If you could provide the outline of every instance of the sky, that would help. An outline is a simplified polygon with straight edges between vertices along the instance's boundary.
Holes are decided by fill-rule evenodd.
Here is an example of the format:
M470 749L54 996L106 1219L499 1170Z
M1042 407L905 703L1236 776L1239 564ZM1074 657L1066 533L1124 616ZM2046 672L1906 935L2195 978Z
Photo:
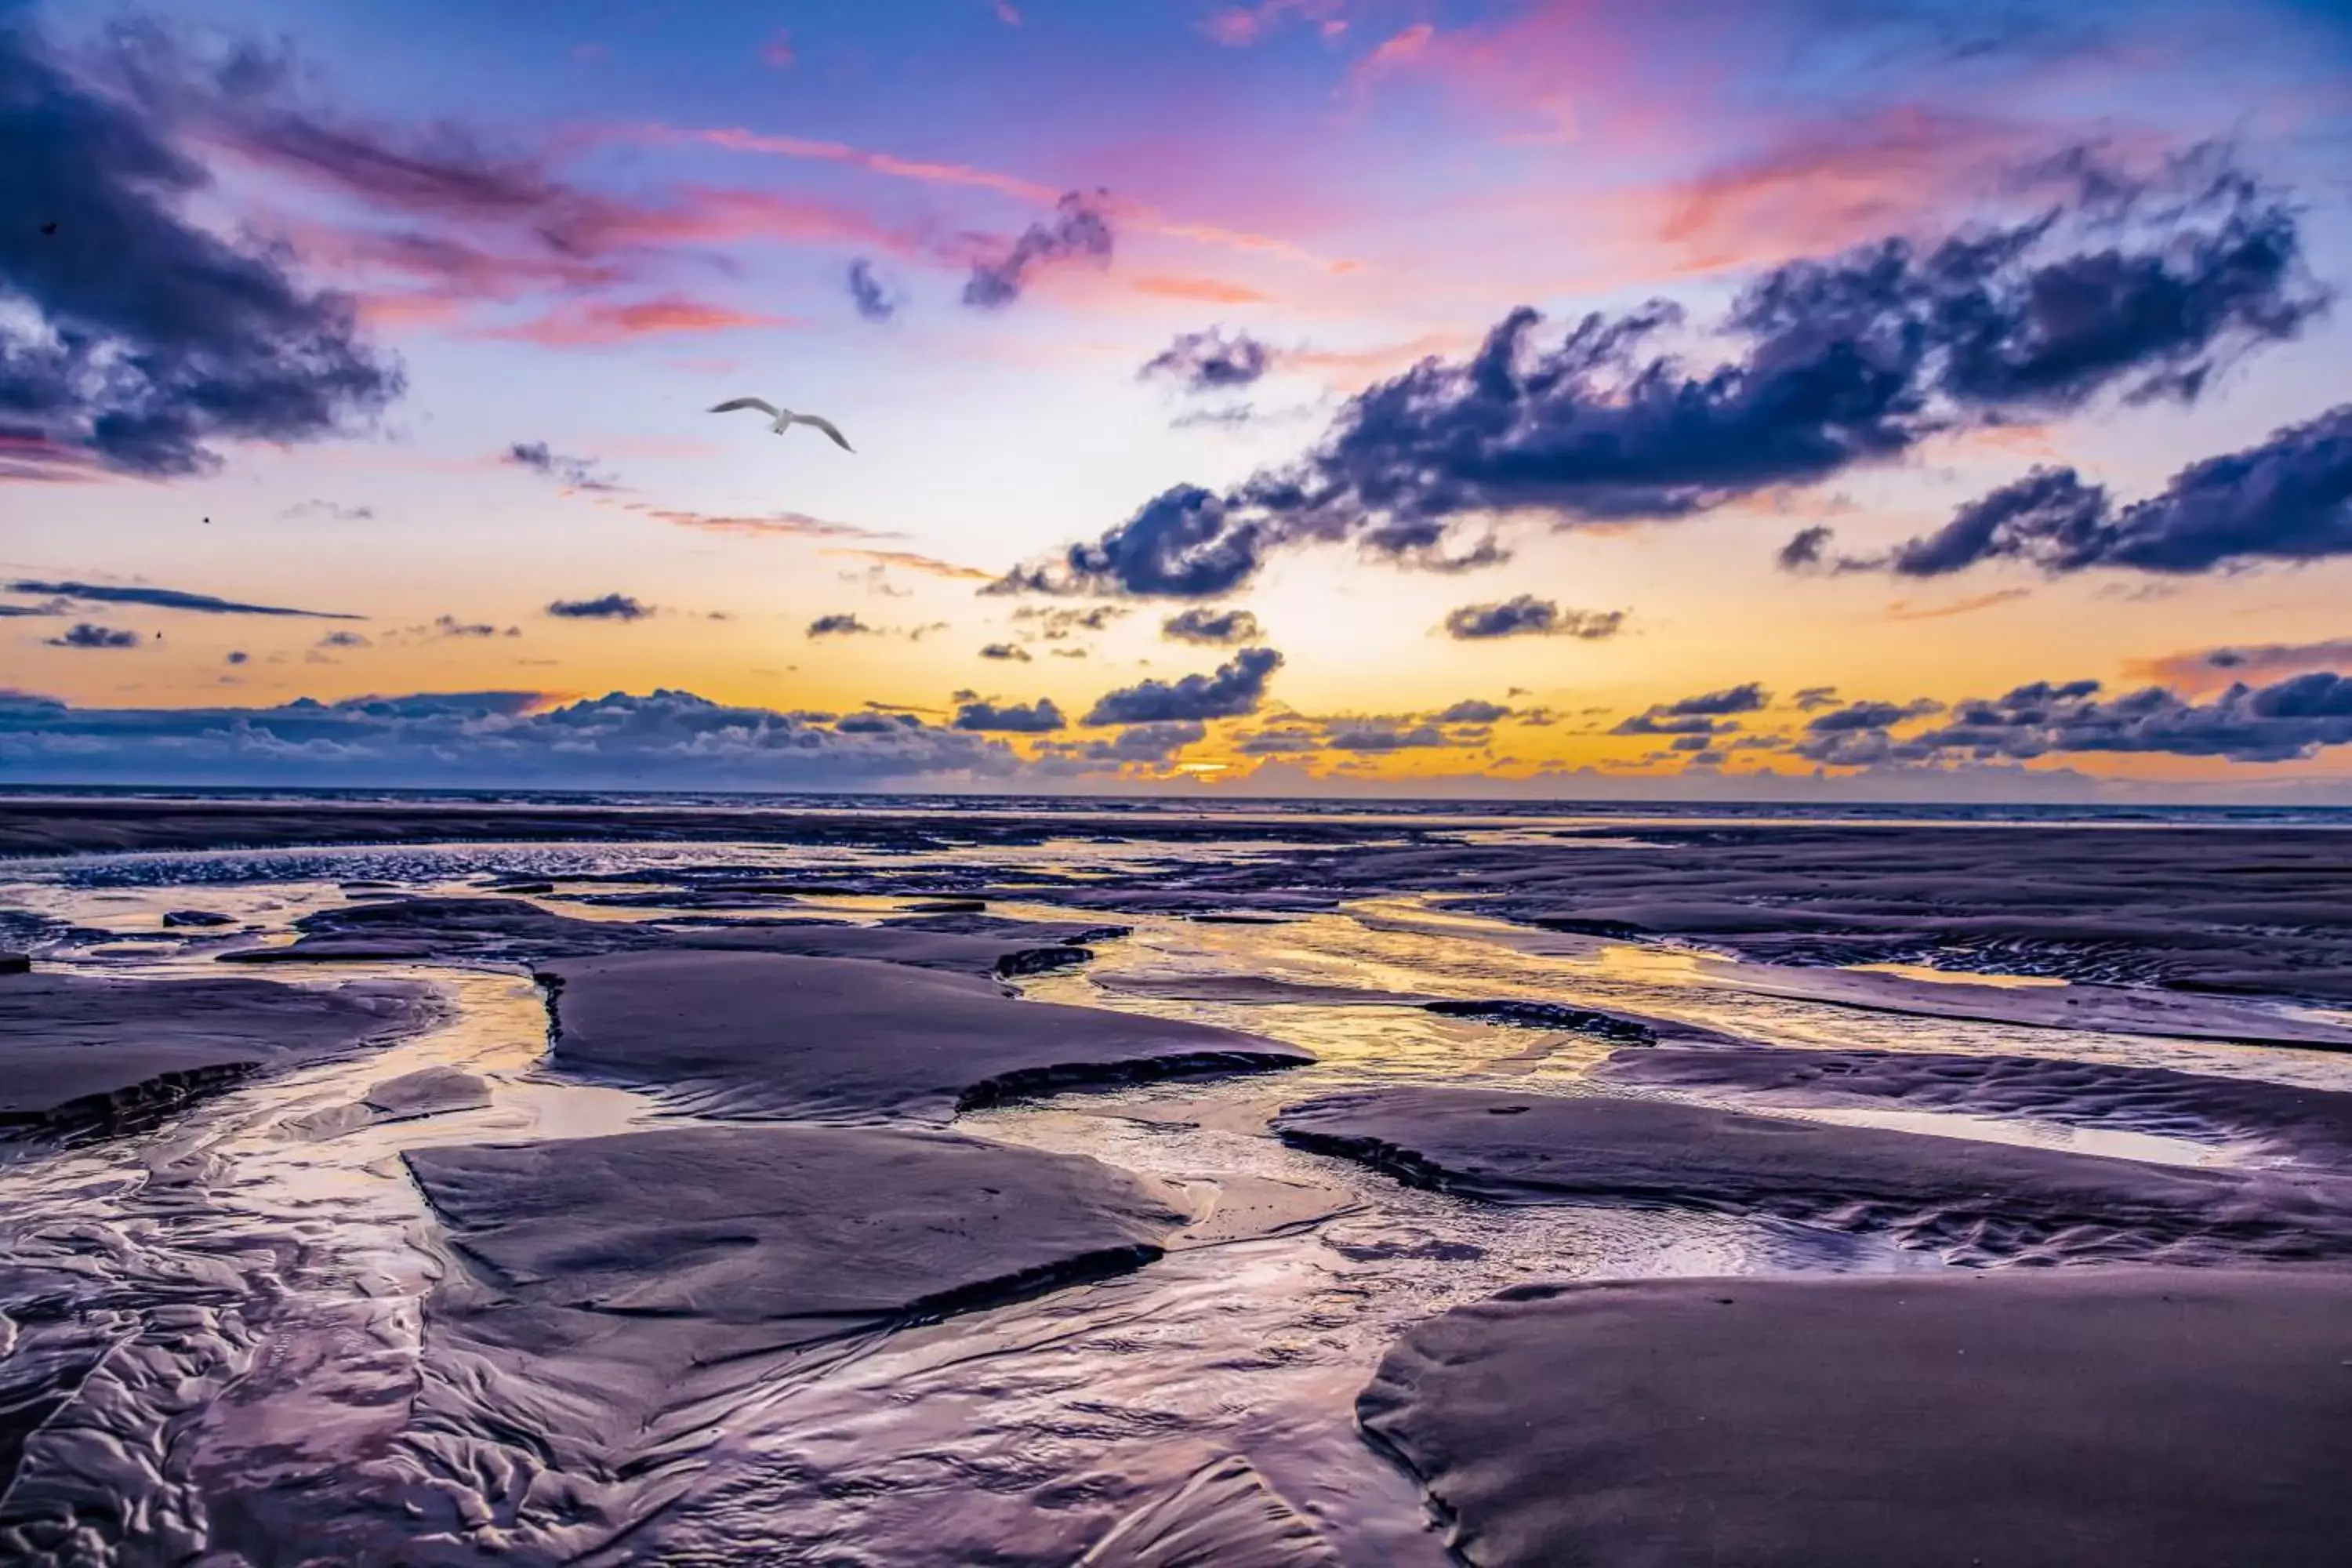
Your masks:
M2315 0L583 0L559 7L429 0L182 0L167 8L0 1L0 783L232 784L1759 799L2352 801L2352 6ZM833 419L854 450L751 412L708 412L739 395Z

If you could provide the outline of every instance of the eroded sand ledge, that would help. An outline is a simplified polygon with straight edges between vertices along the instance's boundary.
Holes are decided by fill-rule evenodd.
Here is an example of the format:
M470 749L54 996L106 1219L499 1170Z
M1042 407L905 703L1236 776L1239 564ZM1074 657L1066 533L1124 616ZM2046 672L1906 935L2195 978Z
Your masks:
M319 989L251 978L132 979L26 970L0 973L0 1131L68 1131L104 1129L162 1115L197 1095L262 1071L299 1065L425 1026L441 1016L430 986L399 982L364 982Z
M2275 1172L2173 1167L2038 1149L1763 1117L1675 1102L1596 1097L1522 1096L1480 1090L1409 1087L1331 1096L1286 1109L1273 1122L1277 1133L1295 1146L1362 1161L1411 1184L1492 1201L1670 1205L1870 1232L1965 1263L2122 1259L2209 1263L2352 1258L2352 1180L2292 1178Z
M683 952L556 961L535 972L551 994L552 1065L649 1090L684 1110L738 1118L853 1118L894 1115L943 1121L963 1109L1061 1089L1307 1065L1316 1058L1307 1050L1237 1031L1117 1011L1017 1000L989 981L869 961L742 952Z
M2352 1433L2352 1275L2327 1272L2114 1268L1955 1273L1866 1279L1675 1280L1529 1288L1446 1313L1407 1333L1357 1402L1362 1428L1404 1463L1451 1521L1455 1550L1480 1568L1676 1568L1701 1563L1769 1568L2074 1568L2093 1563L2171 1568L2336 1563L2352 1539L2352 1493L2340 1474Z

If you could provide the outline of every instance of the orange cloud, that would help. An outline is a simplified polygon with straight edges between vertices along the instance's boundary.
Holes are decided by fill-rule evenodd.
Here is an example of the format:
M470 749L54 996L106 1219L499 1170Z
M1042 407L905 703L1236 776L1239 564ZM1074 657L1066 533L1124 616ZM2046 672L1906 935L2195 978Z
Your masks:
M741 535L818 539L850 538L880 539L903 538L903 534L816 518L806 514L785 511L759 516L709 514L681 510L667 510L646 506L631 506L625 510L640 510L655 520L674 525L710 531Z
M994 581L1001 574L962 565L916 552L897 551L847 548L827 548L820 552L829 557L861 559L887 566L894 566L953 580Z
M1887 605L1884 613L1885 618L1895 621L1917 621L1962 616L2029 596L2032 590L2021 587L2011 587L1940 605L1914 605L1906 601L1896 601Z
M670 295L649 300L625 303L593 303L567 307L516 327L493 330L485 335L527 341L557 347L610 344L638 337L757 328L777 328L802 325L795 318L751 313Z

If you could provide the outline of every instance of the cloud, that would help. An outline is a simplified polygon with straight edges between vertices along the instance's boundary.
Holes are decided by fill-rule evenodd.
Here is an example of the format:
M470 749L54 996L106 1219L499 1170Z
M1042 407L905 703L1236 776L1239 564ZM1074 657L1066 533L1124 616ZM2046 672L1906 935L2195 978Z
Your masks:
M1609 732L1615 735L1710 736L1735 731L1741 727L1731 716L1759 711L1769 705L1770 697L1759 683L1752 682L1656 705L1622 721Z
M512 443L501 456L500 462L524 468L579 490L610 492L625 488L593 472L598 458L573 457L555 452L543 441Z
M1017 645L1006 643L992 643L982 647L979 651L980 657L989 659L1003 661L1032 662L1032 656L1026 649Z
M1001 705L974 697L961 703L952 721L954 729L974 732L1037 734L1052 732L1067 727L1066 718L1051 699L1042 699L1031 704L1011 703Z
M778 28L760 46L760 57L770 67L778 69L788 69L796 64L798 57L787 29Z
M250 656L247 652L240 650L233 650L225 656L224 662L231 666L240 666L249 662Z
M1206 727L1201 723L1178 721L1129 725L1110 737L1075 742L1046 742L1037 751L1040 761L1049 763L1164 766L1184 749L1207 738Z
M551 705L536 692L425 694L322 703L306 699L277 707L181 710L81 708L45 699L0 697L0 771L17 780L389 787L553 784L584 788L867 789L898 786L965 787L1013 778L1022 762L1003 742L898 713L873 726L827 725L798 714L721 705L686 692L660 690Z
M806 628L805 636L812 640L830 636L866 635L876 630L867 626L854 613L833 613L822 616L812 621Z
M1480 700L1466 700L1457 702L1432 716L1439 723L1490 724L1513 714L1514 710L1509 705Z
M2192 690L2214 689L2238 682L2319 670L2352 672L2352 637L2304 644L2274 644L2223 647L2135 662L2126 668L2135 677Z
M2264 763L2305 759L2328 747L2352 743L2352 679L2326 670L2292 676L2265 687L2233 684L2208 702L2197 702L2159 686L2106 699L2098 681L2033 682L1993 699L1976 699L1951 705L1942 723L1902 737L1893 731L1908 719L1942 709L1939 704L1859 704L1815 718L1793 752L1824 765L1947 767L1958 764L2025 762L2053 755L2094 752L2151 753Z
M651 519L673 525L716 532L757 536L815 539L898 539L905 535L791 511L779 511L760 515L713 514L632 503L627 510L640 510ZM882 554L877 558L904 563L929 558ZM969 569L954 568L960 575L987 575Z
M1231 646L1260 640L1265 633L1254 613L1240 609L1213 610L1195 606L1163 620L1161 631L1164 639L1207 646Z
M335 631L328 634L320 638L316 646L321 648L346 649L364 648L373 646L372 640L358 633L347 631Z
M961 295L963 304L977 309L1000 310L1017 300L1039 270L1074 261L1106 266L1113 253L1114 235L1106 212L1107 192L1088 194L1072 191L1059 198L1053 219L1033 224L993 261L975 261Z
M845 276L846 287L858 315L868 321L880 322L888 321L897 315L905 303L904 294L887 285L878 278L869 258L860 256L850 262Z
M1265 376L1272 363L1272 351L1265 343L1241 331L1228 337L1221 327L1179 334L1168 347L1139 367L1139 379L1158 377L1172 381L1182 390L1192 393L1229 391L1255 384Z
M1082 632L1102 632L1131 612L1125 605L1099 605L1082 608L1072 606L1024 606L1013 612L1013 620L1034 624L1039 637L1047 641L1064 641Z
M1196 721L1244 715L1257 710L1273 672L1284 663L1282 654L1269 647L1244 648L1210 675L1188 675L1172 683L1150 680L1107 693L1097 701L1083 721L1089 725Z
M1839 700L1838 689L1832 686L1818 686L1801 689L1790 700L1801 711L1810 712L1836 704Z
M1824 565L1826 552L1834 537L1834 531L1827 525L1812 525L1801 530L1790 538L1776 555L1777 563L1782 570L1795 572L1811 570Z
M200 594L148 586L100 584L74 582L16 580L6 584L7 592L47 595L89 603L121 604L204 614L343 620L365 619L354 615L249 604Z
M137 632L87 623L77 623L62 635L43 640L50 647L88 650L132 648L141 646L142 639Z
M1563 609L1553 601L1522 594L1506 601L1465 605L1447 613L1442 628L1455 640L1484 640L1531 635L1570 637L1584 640L1601 640L1619 634L1626 618L1626 612Z
M1886 619L1893 621L1913 621L1947 618L1970 614L2030 596L2032 590L2012 586L1942 605L1915 605L1906 601L1897 601L1888 605L1884 613Z
M515 326L488 330L486 336L521 340L550 347L609 346L642 337L793 327L802 324L797 318L749 311L672 293L635 301L596 301L569 305Z
M338 435L388 405L404 389L400 368L361 341L353 302L343 294L306 289L292 276L292 257L268 244L225 239L185 216L212 195L211 179L153 107L68 72L22 17L0 27L0 141L10 149L0 172L0 289L13 303L0 318L0 402L19 441L11 468L27 477L60 477L86 465L142 477L171 478L216 469L224 442L295 444Z
M1226 499L1199 486L1182 485L1160 493L1129 520L1095 542L1071 545L1059 566L1015 570L992 586L998 592L1070 592L1087 588L1146 595L1206 597L1223 594L1253 576L1262 563L1263 540L1258 524L1244 521Z
M1910 541L1878 561L1852 563L1912 576L1942 575L1992 559L2021 559L2055 574L2104 567L2171 574L2192 574L2258 562L2304 563L2352 554L2352 403L2300 425L2282 428L2253 447L2184 467L2155 496L2120 506L2102 485L2084 482L2073 468L2038 468L2023 478L1965 504L1937 533Z
M347 505L326 500L313 498L289 507L282 515L289 519L321 518L335 521L356 521L375 520L376 514L373 507Z
M559 618L579 620L604 620L632 622L656 614L655 607L644 604L633 596L618 593L610 593L596 598L552 601L546 607L545 614Z
M499 635L499 628L488 623L462 622L453 616L443 614L436 617L429 627L422 628L425 635L436 638L473 639L485 638ZM520 628L509 626L506 632L507 636L520 636Z
M1747 285L1712 333L1694 334L1678 306L1656 300L1615 316L1591 312L1548 344L1533 309L1512 310L1465 361L1430 358L1349 399L1318 446L1287 467L1264 469L1223 492L1174 486L1100 537L1007 577L1006 591L1080 591L1203 597L1228 592L1255 574L1270 549L1309 541L1352 541L1377 553L1429 552L1433 538L1478 517L1533 511L1564 526L1673 521L1908 456L1930 437L2067 415L2099 400L2195 402L2221 368L2252 348L2296 336L2328 300L2306 278L2294 214L2285 202L2205 148L2137 178L2078 157L2068 168L2069 198L2023 221L1962 231L1932 245L1900 237L1774 268Z
M910 552L872 549L834 548L820 552L831 556L862 559L878 565L897 567L952 580L989 582L995 575L986 571ZM895 535L877 533L872 537L891 537Z

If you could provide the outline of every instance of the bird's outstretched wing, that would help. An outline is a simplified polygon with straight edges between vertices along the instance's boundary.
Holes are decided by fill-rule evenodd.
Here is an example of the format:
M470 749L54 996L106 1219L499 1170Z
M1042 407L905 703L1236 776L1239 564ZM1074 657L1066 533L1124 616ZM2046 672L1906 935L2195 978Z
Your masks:
M758 397L739 397L714 405L707 412L722 413L749 408L757 410L772 417L778 416L780 412L775 406Z
M828 420L819 416L803 415L796 416L795 422L807 424L821 431L845 450L855 451L835 426Z

